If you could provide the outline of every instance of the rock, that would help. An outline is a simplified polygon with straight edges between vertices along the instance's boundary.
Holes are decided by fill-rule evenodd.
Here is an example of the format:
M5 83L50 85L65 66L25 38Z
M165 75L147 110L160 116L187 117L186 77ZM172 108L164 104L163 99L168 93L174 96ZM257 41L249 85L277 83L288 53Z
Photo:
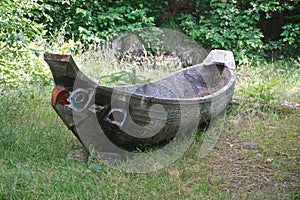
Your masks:
M70 151L67 157L67 159L74 160L78 162L83 162L87 161L88 155L88 153L84 150L73 150L71 151Z
M255 154L256 157L263 157L263 155L259 153Z
M113 48L116 52L117 51L121 58L123 58L126 56L131 56L129 57L136 56L138 57L143 55L144 49L143 44L138 36L134 34L130 34L116 39L112 41Z
M258 147L257 144L256 144L253 142L252 141L249 145L249 148L252 150L257 150Z

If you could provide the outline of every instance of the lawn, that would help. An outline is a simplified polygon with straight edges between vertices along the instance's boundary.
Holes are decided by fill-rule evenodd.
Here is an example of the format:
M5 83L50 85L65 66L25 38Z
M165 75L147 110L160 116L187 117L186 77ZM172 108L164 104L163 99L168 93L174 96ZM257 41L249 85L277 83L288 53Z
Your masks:
M90 158L83 162L67 158L70 151L83 148L79 142L63 124L50 105L51 87L30 86L22 89L8 91L1 93L0 104L0 199L300 199L300 107L291 103L300 103L300 59L291 61L264 63L258 66L238 66L236 91L232 103L229 107L224 128L217 144L211 153L204 158L200 158L197 151L202 143L199 135L181 158L167 167L155 172L140 174L126 173L112 169L94 159Z

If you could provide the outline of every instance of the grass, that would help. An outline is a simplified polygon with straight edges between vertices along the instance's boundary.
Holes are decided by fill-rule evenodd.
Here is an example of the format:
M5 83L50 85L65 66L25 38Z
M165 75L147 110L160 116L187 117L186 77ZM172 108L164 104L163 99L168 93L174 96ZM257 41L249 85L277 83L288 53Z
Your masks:
M105 47L101 50L101 54L99 51L93 52L89 51L74 57L75 61L80 69L89 77L93 80L101 85L118 85L139 84L143 84L162 77L170 73L181 69L182 61L181 63L180 59L170 55L168 56L162 54L155 56L151 54L144 50L145 56L140 57L127 55L122 56L120 61L115 55L116 51L109 48ZM132 60L132 57L137 58Z
M210 154L204 158L199 158L197 150L201 144L199 135L192 143L190 147L183 156L167 167L155 172L140 174L126 173L112 169L92 159L80 163L66 157L72 149L83 149L79 142L63 124L49 104L51 87L40 88L34 86L24 89L2 93L0 100L0 199L300 199L300 130L299 126L300 118L300 108L292 108L281 106L282 102L287 101L300 103L300 65L298 60L292 62L272 63L254 67L247 66L241 67L237 70L237 86L234 98L235 102L228 111L225 127L216 146Z

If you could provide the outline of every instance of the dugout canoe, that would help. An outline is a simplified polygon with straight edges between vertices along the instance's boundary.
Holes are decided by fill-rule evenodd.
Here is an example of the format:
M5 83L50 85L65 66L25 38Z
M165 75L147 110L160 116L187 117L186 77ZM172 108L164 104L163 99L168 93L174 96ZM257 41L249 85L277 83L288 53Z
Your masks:
M195 131L199 124L209 122L211 118L221 115L226 109L228 104L234 93L235 81L235 64L232 52L221 50L212 50L202 63L179 70L153 82L141 85L111 86L99 85L84 74L76 65L71 55L62 55L46 53L44 59L51 69L55 85L52 92L51 105L64 123L73 133L87 150L110 152L117 152L121 149L129 151L153 145L162 144Z

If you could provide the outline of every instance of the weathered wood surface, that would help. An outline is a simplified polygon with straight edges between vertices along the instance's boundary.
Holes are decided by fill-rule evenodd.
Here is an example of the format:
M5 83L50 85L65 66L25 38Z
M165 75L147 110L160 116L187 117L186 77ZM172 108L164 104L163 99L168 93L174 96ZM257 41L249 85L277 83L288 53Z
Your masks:
M120 152L120 147L127 149L133 149L150 145L164 143L175 137L180 137L193 132L197 125L209 121L211 117L217 116L225 110L234 92L235 80L235 76L233 70L228 68L222 59L217 66L210 60L204 64L200 64L187 68L181 70L149 84L129 86L117 86L111 87L98 85L87 77L79 70L71 56L67 55L45 54L45 60L49 65L53 75L56 87L66 89L71 93L66 98L70 99L71 97L75 99L73 104L63 105L54 100L53 107L57 113L67 126L88 150L92 147L93 149L101 151ZM79 98L84 98L88 99L84 105L80 105ZM112 141L116 146L112 148L111 143Z

